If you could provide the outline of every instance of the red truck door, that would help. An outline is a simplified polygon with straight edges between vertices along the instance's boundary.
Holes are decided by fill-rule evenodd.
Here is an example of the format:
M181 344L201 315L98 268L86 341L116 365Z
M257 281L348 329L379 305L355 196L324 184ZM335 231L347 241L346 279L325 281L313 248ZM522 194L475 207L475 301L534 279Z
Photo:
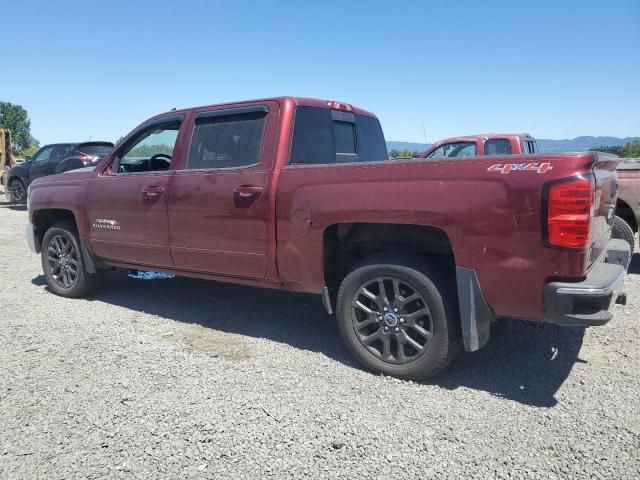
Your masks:
M86 208L89 222L90 244L97 256L111 261L161 267L173 267L168 242L167 196L174 165L182 160L180 149L174 149L181 131L183 116L174 116L150 122L131 135L114 153L111 166L92 180L87 191Z
M177 269L247 278L265 278L271 229L269 221L271 191L269 187L273 162L273 154L277 132L278 104L273 101L266 104L198 110L191 121L191 140L183 169L177 170L172 183L168 209L171 253Z

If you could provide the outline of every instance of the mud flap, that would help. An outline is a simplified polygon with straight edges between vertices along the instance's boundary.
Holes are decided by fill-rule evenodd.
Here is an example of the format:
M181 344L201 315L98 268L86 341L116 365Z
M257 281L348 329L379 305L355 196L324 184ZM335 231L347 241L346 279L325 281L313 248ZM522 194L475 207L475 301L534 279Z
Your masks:
M464 347L466 351L476 351L483 347L489 339L490 335L490 324L495 318L490 308L487 304L481 291L475 270L460 267L456 267L456 276L462 335L464 343Z
M80 238L80 244L81 250L84 266L86 271L91 274L96 273L96 262L94 262L94 258L92 253L90 249L84 240Z

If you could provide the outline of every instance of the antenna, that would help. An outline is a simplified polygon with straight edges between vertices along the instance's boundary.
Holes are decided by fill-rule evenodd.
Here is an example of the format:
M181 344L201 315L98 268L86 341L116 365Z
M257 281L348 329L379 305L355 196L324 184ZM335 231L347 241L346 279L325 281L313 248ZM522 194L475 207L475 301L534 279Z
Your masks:
M424 125L424 123L422 127L423 129L423 133L424 137L425 145L428 143L427 140L426 131Z

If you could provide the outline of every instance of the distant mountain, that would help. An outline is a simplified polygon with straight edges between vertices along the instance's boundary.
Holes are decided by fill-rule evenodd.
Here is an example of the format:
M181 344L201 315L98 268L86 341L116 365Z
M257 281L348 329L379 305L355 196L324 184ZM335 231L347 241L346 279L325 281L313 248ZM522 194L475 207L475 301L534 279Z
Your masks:
M431 144L417 143L406 142L394 141L387 141L387 147L388 151L395 150L401 151L408 150L412 152L417 151L422 152L432 145Z
M571 151L581 151L596 147L605 146L623 146L630 142L640 140L640 137L628 137L624 138L601 136L580 136L571 140L567 139L563 140L541 139L537 139L537 143L539 148L542 152L546 151L550 152Z
M537 139L538 146L541 152L583 151L594 147L605 146L623 146L630 142L639 141L640 137L628 137L624 138L601 136L581 136L573 139L565 139L561 140L549 139ZM422 152L428 148L431 144L394 141L387 141L387 147L389 151L394 150L403 151L405 150Z

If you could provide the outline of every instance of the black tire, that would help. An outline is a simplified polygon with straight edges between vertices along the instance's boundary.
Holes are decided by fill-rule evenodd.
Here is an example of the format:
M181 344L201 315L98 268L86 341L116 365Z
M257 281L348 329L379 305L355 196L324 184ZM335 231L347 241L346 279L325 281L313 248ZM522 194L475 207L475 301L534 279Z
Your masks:
M344 279L338 291L336 312L339 331L347 347L358 361L366 368L387 375L406 379L423 380L436 374L446 367L460 350L459 318L456 306L455 283L438 269L419 257L415 258L384 255L372 258L355 267ZM417 316L422 305L428 309L428 315ZM393 293L380 294L381 287L376 290L375 284L379 284L381 278L384 291ZM404 306L403 302L415 294L417 298ZM366 312L356 302L373 311L373 315ZM413 345L424 343L421 351ZM407 313L414 308L416 313ZM371 298L374 293L378 301ZM415 341L410 344L408 337ZM383 310L386 303L388 311Z
M18 178L12 178L8 183L7 187L8 189L10 201L14 203L22 203L26 202L27 194L27 190L23 182Z
M43 238L41 256L43 270L49 287L53 293L64 297L77 298L85 296L93 292L101 285L104 278L104 271L99 270L95 273L90 273L85 270L76 227L71 222L61 221L53 224L46 232Z
M634 233L631 227L625 220L618 216L615 216L614 221L612 227L612 238L625 240L630 246L630 249L633 254L635 245L635 238Z

